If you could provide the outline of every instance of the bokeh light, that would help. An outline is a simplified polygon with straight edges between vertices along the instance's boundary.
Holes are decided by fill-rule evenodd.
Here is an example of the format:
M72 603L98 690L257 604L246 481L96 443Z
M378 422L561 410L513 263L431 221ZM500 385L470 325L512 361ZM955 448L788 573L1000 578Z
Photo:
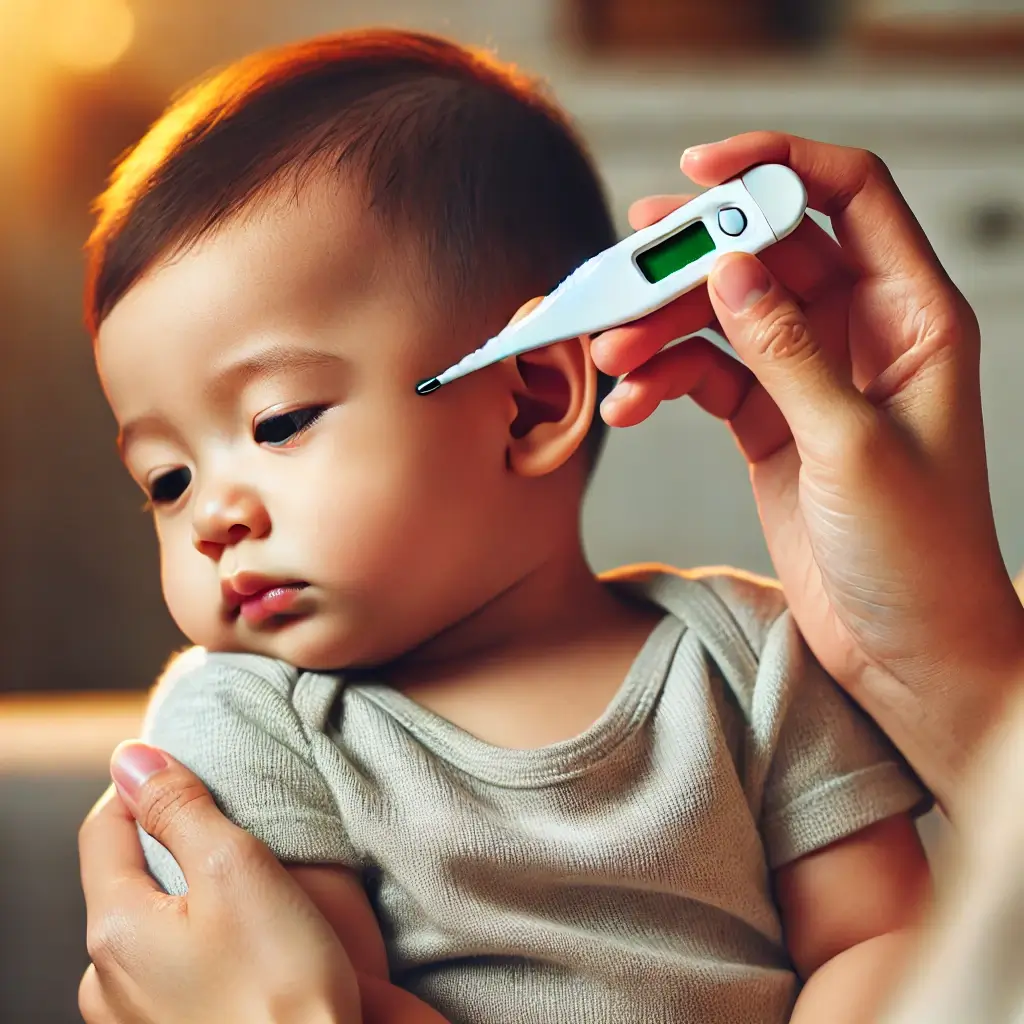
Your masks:
M78 72L97 72L116 64L131 46L135 32L135 17L126 0L62 0L55 8L50 23L46 28L46 48L52 60L67 70Z

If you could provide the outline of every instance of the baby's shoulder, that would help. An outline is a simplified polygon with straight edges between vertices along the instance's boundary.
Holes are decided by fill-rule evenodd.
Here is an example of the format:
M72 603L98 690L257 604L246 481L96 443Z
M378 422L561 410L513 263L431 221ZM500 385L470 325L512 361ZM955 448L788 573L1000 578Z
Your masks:
M166 697L206 686L246 686L278 693L284 696L293 692L301 671L284 661L260 655L230 652L212 652L198 646L184 649L171 657L165 666L154 688L154 694Z
M324 674L305 672L282 660L246 653L211 652L194 646L177 654L167 664L152 691L145 718L145 733L149 738L186 739L188 733L224 736L246 732L264 732L286 742L290 737L299 738L321 727L340 684L340 678Z
M627 588L661 607L686 623L739 638L757 658L764 648L767 636L787 612L786 600L778 582L763 576L723 566L681 569L658 563L626 567L605 575L604 579Z
M723 609L738 625L756 653L762 652L768 634L784 616L788 618L788 606L780 584L775 580L752 573L726 567L708 567L688 571L690 578L711 593L720 602Z
M142 738L180 761L204 782L219 807L233 822L266 844L282 862L359 864L359 856L348 839L323 770L335 752L322 729L340 680L323 674L305 672L285 662L249 654L217 653L194 647L172 658L153 690ZM151 868L168 892L185 892L185 881L169 854L146 835L141 836Z

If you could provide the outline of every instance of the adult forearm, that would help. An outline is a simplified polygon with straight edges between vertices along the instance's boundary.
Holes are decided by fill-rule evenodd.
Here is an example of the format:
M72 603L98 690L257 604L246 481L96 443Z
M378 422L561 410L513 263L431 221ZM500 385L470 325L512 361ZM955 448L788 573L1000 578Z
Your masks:
M991 1024L1015 1024L1024 1018L1024 973L1020 971L1021 939L1024 934L1024 876L1020 869L1020 852L1024 844L1024 692L1020 693L971 775L958 836L940 886L935 914L928 927L921 950L889 1014L883 1018L885 1024L957 1024L966 1020Z
M926 677L905 681L897 678L894 670L872 669L846 688L898 747L955 825L961 819L967 784L972 769L1005 718L1016 697L1024 692L1024 634L1017 638L995 636L989 650L966 652L962 658L939 665ZM1004 635L1019 626L1017 622L1003 629Z

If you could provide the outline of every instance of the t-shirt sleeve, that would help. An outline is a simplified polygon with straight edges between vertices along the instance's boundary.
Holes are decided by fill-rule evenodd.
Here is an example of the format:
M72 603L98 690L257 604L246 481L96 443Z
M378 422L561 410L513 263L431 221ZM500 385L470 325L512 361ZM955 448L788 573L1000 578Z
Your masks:
M324 675L303 674L281 661L250 655L210 654L196 647L173 660L155 687L145 719L143 740L172 754L201 778L227 818L264 843L284 862L331 863L359 867L359 858L347 835L329 787L316 765L327 741L320 727L341 683ZM163 846L139 830L150 871L168 893L182 894L188 888L177 863Z
M807 647L776 585L749 577L721 577L705 581L729 609L749 642L757 666L747 682L752 691L741 695L751 739L745 768L753 783L747 791L757 795L760 827L770 868L775 869L889 817L903 813L920 814L931 807L931 798L897 750L868 716L823 669Z

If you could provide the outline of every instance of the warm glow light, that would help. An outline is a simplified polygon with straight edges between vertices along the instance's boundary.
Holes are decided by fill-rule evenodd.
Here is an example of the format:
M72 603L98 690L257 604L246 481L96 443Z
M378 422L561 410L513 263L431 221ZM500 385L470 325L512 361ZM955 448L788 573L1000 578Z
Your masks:
M51 23L46 28L48 49L53 60L70 70L86 72L102 70L115 64L127 51L134 37L135 17L125 0L63 0L55 6Z

